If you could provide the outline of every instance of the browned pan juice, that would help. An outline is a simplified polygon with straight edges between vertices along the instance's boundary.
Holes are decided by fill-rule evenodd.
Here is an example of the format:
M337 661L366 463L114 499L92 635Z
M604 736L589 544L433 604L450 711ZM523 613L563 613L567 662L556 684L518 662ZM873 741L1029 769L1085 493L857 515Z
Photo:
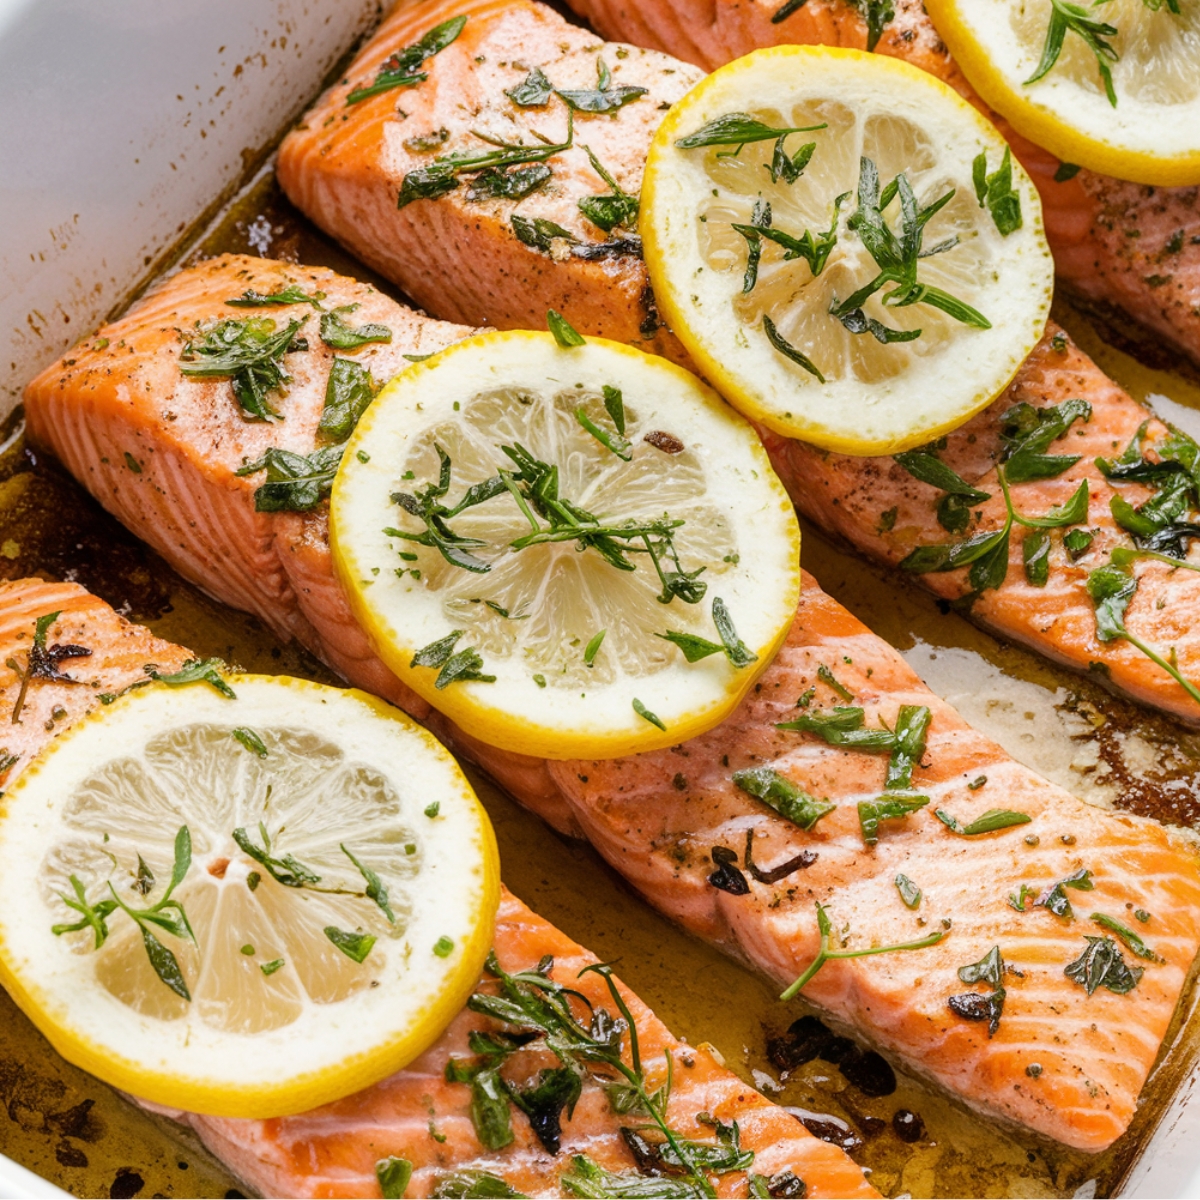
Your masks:
M772 988L755 975L681 932L650 909L586 845L563 840L476 772L470 772L496 826L506 882L518 896L602 958L619 961L621 974L678 1035L714 1045L734 1071L804 1119L810 1130L846 1148L884 1195L1026 1197L1114 1194L1200 1045L1200 1022L1188 996L1133 1127L1117 1145L1099 1157L1081 1154L980 1118L867 1053L831 1052L804 1062L804 1038L787 1037L788 1026L810 1012L802 1002L780 1005ZM1016 756L1089 801L1200 830L1200 734L1110 695L1090 680L1065 672L976 629L904 579L866 565L810 528L804 529L804 564L831 594L901 651L925 680ZM254 619L216 604L180 579L53 464L27 452L16 422L0 455L0 578L38 575L75 580L159 635L254 671L337 681L306 652L281 644ZM138 1112L104 1085L62 1061L5 996L0 997L0 1150L80 1196L241 1196L237 1181L172 1123ZM293 211L267 172L234 203L193 253L248 252L334 268L403 299ZM1103 367L1139 397L1169 394L1175 403L1156 401L1162 413L1200 435L1200 388L1174 373L1150 369L1102 343L1081 315L1066 307L1057 316Z

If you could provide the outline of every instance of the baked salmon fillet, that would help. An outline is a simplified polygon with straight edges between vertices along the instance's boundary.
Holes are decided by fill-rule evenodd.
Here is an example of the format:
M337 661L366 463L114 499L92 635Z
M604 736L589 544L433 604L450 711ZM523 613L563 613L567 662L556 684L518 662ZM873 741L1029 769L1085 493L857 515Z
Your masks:
M562 1175L613 1172L636 1174L650 1163L670 1173L655 1139L641 1135L643 1119L636 1111L621 1115L610 1105L604 1072L588 1073L571 1117L530 1104L531 1119L510 1113L510 1143L490 1150L479 1141L472 1118L473 1084L447 1081L447 1064L454 1059L467 1074L480 1061L471 1034L512 1039L500 1075L520 1090L542 1079L538 1071L556 1068L557 1058L528 1037L531 1029L464 1008L429 1051L410 1066L374 1087L307 1114L274 1120L230 1120L177 1112L232 1171L265 1196L378 1196L389 1159L402 1159L413 1168L409 1183L389 1195L463 1194L443 1190L456 1180L504 1181L514 1194L562 1194ZM4 783L11 782L37 752L93 706L147 680L147 663L169 673L193 656L124 619L76 584L27 579L0 584L0 654L12 663L0 680L0 711L16 715L6 739ZM716 1194L745 1196L751 1174L781 1194L813 1197L877 1197L845 1152L812 1136L798 1120L741 1082L706 1050L680 1043L627 988L612 981L634 1021L647 1085L656 1090L666 1079L669 1059L674 1080L665 1117L673 1133L722 1156ZM504 890L493 945L499 968L511 974L540 971L620 1022L621 1014L603 977L578 973L597 959ZM481 981L480 992L495 995L502 984L490 969ZM618 1027L625 1060L632 1065L628 1033ZM578 1004L573 1012L586 1026L592 1017Z
M635 230L645 151L666 109L702 77L695 67L647 50L608 44L532 0L401 0L339 82L327 92L281 144L277 177L295 206L433 313L467 324L542 329L549 308L562 312L574 326L686 362L686 353L658 319ZM416 47L445 42L464 20L450 44L422 60ZM388 79L419 77L410 85L389 84Z
M843 457L760 429L777 472L801 512L879 561L899 567L941 597L956 603L978 622L1075 670L1091 671L1118 691L1200 725L1200 555L1194 553L1196 488L1200 483L1200 446L1162 423L1105 375L1053 324L1011 385L991 406L931 448L890 458ZM1009 521L1001 472L1018 517L1056 523L1047 530ZM1119 590L1116 616L1130 637L1116 632L1109 592ZM957 480L929 473L948 470Z
M1156 188L1120 181L1084 169L1059 180L1060 160L1017 134L1005 120L989 110L968 83L941 40L920 0L893 0L894 17L886 23L874 48L877 52L901 58L939 77L992 118L1038 186L1059 279L1079 298L1102 310L1118 310L1200 364L1200 187ZM869 40L866 20L850 0L808 0L798 7L771 0L567 0L604 36L659 50L709 71L759 48L781 44L817 44L865 49ZM771 19L786 9L792 10L776 22Z
M551 764L494 750L422 705L411 709L463 756L481 764L520 800L561 831L584 835L655 904L776 980L791 979L813 958L819 941L815 900L825 904L851 949L945 934L935 947L830 963L806 990L832 1013L968 1103L1084 1149L1100 1149L1126 1128L1177 1004L1200 937L1200 885L1195 858L1154 824L1099 813L1012 761L923 687L894 651L840 608L808 577L790 641L736 715L705 737L671 751L608 763ZM103 375L120 340L136 373L143 334L135 313L120 336L35 380L27 395L31 432L59 453L101 502L204 587L220 590L185 544L163 534L157 511L186 505L203 529L218 504L242 506L228 521L251 522L255 503L231 451L217 474L207 447L232 441L245 423L229 384L180 387L179 335L146 337L165 393L157 401L137 374ZM875 845L866 842L858 802L879 802L891 768L885 744L906 706L908 725L928 710L928 743L914 733L911 778L900 799L929 796L908 818L877 821ZM1133 953L1084 915L1094 910L1128 925L1131 911L1151 914L1144 933L1157 960L1123 993L1095 984L1095 971L1079 984L1064 972L1097 937L1119 986L1143 964L1114 957ZM352 625L323 544L309 547L306 601L314 649L363 639ZM325 390L319 377L292 364L306 353L294 350L285 360L294 377L283 423L257 423L261 437L287 429L293 411L315 411ZM1075 922L1031 902L1082 870L1097 893ZM996 973L993 992L966 1001L955 971L986 957L994 945L1023 976ZM778 804L796 787L840 804L803 829L752 793L754 788ZM989 832L953 832L933 814L940 809L962 828L998 807L1016 812L1022 823ZM173 473L160 473L162 429L179 429L186 399L187 427L206 430L206 440L172 447ZM361 687L377 686L380 668L366 650L331 663ZM90 467L139 443L138 472L125 468L99 487ZM767 875L794 858L801 863L774 883L762 883L741 857L753 830ZM949 1004L975 1011L1003 988L1009 998L995 1030L966 1018ZM254 546L229 541L215 576L241 577ZM1088 381L1081 355L1051 337L1048 352L1077 367L1066 394ZM919 909L909 909L894 881L899 873L928 894ZM774 723L815 715L829 732L777 731ZM768 770L750 792L733 782L736 770ZM315 544L326 527L311 513L297 513ZM735 857L738 874L718 871L713 848ZM711 882L740 876L745 892L737 895ZM1091 438L1092 423L1075 421L1070 439ZM1017 910L1007 902L1024 884L1034 889ZM289 267L261 264L283 287ZM103 394L73 382L105 378ZM211 305L187 311L187 324L212 312ZM846 748L864 737L876 752ZM848 471L865 460L838 460Z
M228 605L253 613L285 640L296 639L348 678L420 716L423 703L380 665L351 619L340 589L327 587L331 576L325 510L314 499L328 490L336 465L338 428L327 438L319 429L337 359L351 364L336 370L346 382L333 403L352 410L370 396L363 372L380 384L410 364L405 355L428 355L469 334L466 328L429 320L367 286L329 271L243 256L222 256L177 273L138 303L126 316L68 354L31 385L25 400L32 439L53 447L58 458L114 514L167 558L179 572ZM259 358L287 375L267 400L282 419L252 420L231 394L230 376L184 375L181 357L189 341L204 342L197 321L211 329L227 321L242 322L243 342L229 350L253 355L268 340L302 321L279 354ZM272 450L307 456L323 447L326 459L299 465L283 458L274 473L313 475L311 510L257 511L254 495L268 473L237 474ZM371 332L376 339L338 350L320 336L321 320L331 314L339 319L328 332L335 341L352 341L337 326ZM287 293L290 288L311 300L240 307L228 301ZM198 354L192 365L205 370L214 355ZM246 322L274 322L274 331Z

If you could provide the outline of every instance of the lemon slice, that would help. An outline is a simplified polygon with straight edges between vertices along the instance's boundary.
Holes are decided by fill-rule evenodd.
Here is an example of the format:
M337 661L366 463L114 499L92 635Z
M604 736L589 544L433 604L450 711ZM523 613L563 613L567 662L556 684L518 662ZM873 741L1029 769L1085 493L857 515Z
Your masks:
M389 668L472 735L501 748L548 758L611 757L678 743L722 721L776 652L792 622L799 592L799 532L791 505L751 427L691 374L663 360L600 338L564 349L547 333L505 332L469 338L399 375L375 400L349 443L332 493L331 528L335 564L355 611Z
M1105 0L1099 6L1048 0L928 0L928 12L974 88L1024 136L1066 161L1121 179L1154 186L1182 186L1200 183L1200 5L1193 0Z
M293 679L239 676L228 679L234 700L203 684L150 686L120 700L58 737L0 801L0 982L64 1057L119 1088L156 1103L220 1116L267 1117L304 1111L367 1087L404 1066L430 1045L469 997L491 941L499 891L497 852L488 818L451 757L432 736L379 700Z
M641 231L656 298L673 329L714 384L743 412L777 432L847 454L887 455L926 442L966 421L1002 391L1043 333L1052 293L1053 273L1037 192L993 127L944 84L895 58L825 47L787 46L758 51L711 74L670 110L651 147L642 194Z

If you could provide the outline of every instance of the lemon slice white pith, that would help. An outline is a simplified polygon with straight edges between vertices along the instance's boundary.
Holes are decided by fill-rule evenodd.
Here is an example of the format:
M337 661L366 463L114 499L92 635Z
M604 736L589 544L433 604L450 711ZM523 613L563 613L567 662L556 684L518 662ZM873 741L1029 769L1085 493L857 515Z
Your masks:
M331 527L335 564L357 615L391 670L475 737L503 748L550 758L610 757L675 743L717 724L735 705L776 651L791 623L799 589L799 534L793 511L752 428L692 375L662 360L601 338L564 350L548 334L511 332L469 338L399 376L375 399L348 445L333 493ZM520 499L507 489L444 520L476 567L452 564L436 546L417 543L428 527L407 509L443 479L439 448L449 464L444 506L457 507L470 488L507 473ZM556 471L555 495L572 511L586 513L604 528L651 529L647 536L612 537L608 555L550 515L552 496L536 503L506 447ZM716 614L726 615L746 653L740 666L724 652ZM703 639L720 650L692 663L666 634ZM606 388L622 397L624 434L606 406ZM562 540L539 541L535 533L557 524ZM452 681L445 676L466 661L475 670ZM675 593L663 588L666 577L687 576ZM661 532L669 525L673 551Z
M411 1061L435 1039L470 994L490 944L499 888L494 836L473 792L446 751L427 733L375 698L291 679L234 676L232 701L203 684L174 688L157 685L132 694L61 735L0 801L0 981L63 1056L121 1089L157 1103L224 1116L263 1117L302 1112L370 1085ZM54 933L81 920L76 883L107 933L98 947L95 926ZM194 936L127 915L113 900L177 923L182 911ZM191 842L190 862L164 908L183 828ZM370 873L383 885L392 919L368 892Z
M655 294L672 328L723 394L744 412L780 433L851 455L892 453L918 445L960 424L999 395L1042 334L1052 293L1053 271L1036 191L1020 166L1012 162L1012 180L1021 204L1022 226L1005 234L976 196L972 166L982 151L989 176L1001 167L1006 146L993 127L940 81L900 61L850 50L789 46L756 52L709 75L669 112L651 147L642 194L641 230ZM897 240L903 238L902 194L887 185L904 175L921 209L954 190L954 196L924 224L915 279L983 314L991 328L973 327L926 301L899 306L890 283L861 303L862 320L916 339L884 343L869 331L853 332L830 310L868 286L883 269L856 228L867 159L878 173L885 221ZM798 179L771 172L776 139L684 149L678 141L733 113L746 114L773 129L818 129L790 134L783 145L790 158L808 142L816 147ZM749 242L733 225L751 226L769 203L772 229L797 240L834 231L837 239L820 269L764 237L755 284L746 292ZM808 359L825 381L780 350L780 342Z
M963 71L981 96L1023 135L1066 161L1121 179L1156 186L1184 186L1200 182L1200 5L1193 0L1164 1L1153 6L1141 0L1106 0L1101 6L1084 6L1088 17L1117 31L1100 38L1118 57L1101 56L1111 75L1115 106L1109 100L1095 53L1076 32L1066 31L1056 63L1036 83L1027 82L1038 70L1052 16L1051 0L928 0L929 13Z

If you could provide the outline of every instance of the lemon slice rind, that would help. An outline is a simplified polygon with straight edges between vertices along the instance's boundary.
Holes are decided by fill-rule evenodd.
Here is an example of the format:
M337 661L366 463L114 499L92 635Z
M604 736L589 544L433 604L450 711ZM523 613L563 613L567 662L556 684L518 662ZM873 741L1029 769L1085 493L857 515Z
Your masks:
M689 372L624 345L595 338L578 348L561 349L547 333L495 332L464 340L398 376L368 409L348 446L333 491L330 526L335 565L353 610L385 663L402 680L474 737L502 749L554 759L615 757L678 743L717 725L748 691L785 639L799 595L799 532L793 508L751 426ZM633 575L616 570L571 542L559 544L555 570L581 573L606 618L575 627L570 646L529 649L520 621L538 617L538 604L570 605L561 583L537 585L536 597L501 619L494 612L511 604L502 593L485 608L489 588L533 558L529 549L506 555L489 576L445 568L436 551L387 536L402 515L390 497L398 488L414 488L430 480L432 470L402 482L405 457L466 417L471 397L498 391L537 397L525 407L509 401L496 427L473 428L477 475L455 478L449 500L498 467L514 468L498 445L522 438L526 414L564 452L564 496L615 519L687 514L699 536L734 552L705 559L707 592L700 604L649 601L659 585L644 554ZM594 402L604 384L623 392L634 475L576 424L574 395L590 397L598 425L607 419ZM723 653L692 663L656 634L683 630L717 641L710 614L714 597L720 597L756 662L737 670ZM480 645L484 672L497 676L496 682L459 681L437 688L438 670L412 664L415 653L458 628L465 631L455 650ZM637 609L640 632L623 644L618 597L635 584L642 589ZM703 490L679 507L676 477L685 464L692 476L705 479ZM686 447L686 453L666 453L647 444L645 434L665 433ZM513 651L482 645L476 616L489 623L493 639L513 636ZM438 570L461 595L449 613L444 594L429 585ZM587 645L604 627L605 635L591 669L582 664ZM614 496L600 486L613 472L627 483ZM634 708L634 700L666 727L661 729ZM716 516L717 533L696 524ZM655 471L668 472L660 495ZM417 563L399 559L399 552L420 555Z
M235 675L228 679L238 698L230 701L203 684L174 688L157 685L127 695L61 734L0 800L0 982L63 1057L123 1091L166 1107L220 1116L256 1118L297 1114L363 1089L405 1066L433 1043L475 988L491 941L500 893L495 835L472 789L447 751L427 732L377 698L294 679ZM113 954L129 953L129 970L146 972L144 948L120 912L109 918L110 935L103 947L51 934L51 925L75 919L43 877L53 846L89 836L71 823L70 799L106 763L123 755L135 761L146 738L194 726L298 730L341 748L350 764L383 776L400 799L398 820L414 831L421 872L402 931L380 939L357 970L370 974L347 999L325 1004L304 999L297 1019L253 1035L211 1028L192 1011L208 965L194 970L187 942L159 933L185 964L194 1000L183 1016L168 1020L138 1012L96 981ZM146 853L171 842L180 823L190 825L194 844L192 866L180 887L199 932L199 887L247 888L245 864L229 867L219 885L205 875L229 830L212 828L195 806L168 814L147 792L145 809L112 819L126 830L104 838L94 829L87 855ZM352 814L339 813L335 795L309 813L308 842L326 840L332 855L342 841L367 858ZM214 927L197 937L202 950L238 933ZM128 904L145 904L129 887L129 871L112 875ZM455 944L443 958L432 949L443 936ZM297 965L288 961L271 979L285 980ZM423 815L432 800L440 800L436 818ZM404 899L392 881L392 900L397 909ZM263 964L248 957L248 967L257 973ZM296 889L298 904L313 899Z
M1096 18L1117 27L1119 34L1109 39L1121 56L1110 64L1118 103L1115 107L1108 100L1092 54L1073 33L1068 33L1058 64L1034 84L1025 84L1038 67L1050 9L1018 10L1029 26L1023 32L1014 20L1012 4L1001 0L929 0L928 12L968 80L990 106L1005 117L1021 135L1064 160L1108 176L1150 186L1176 187L1200 184L1200 77L1195 56L1200 53L1200 20L1186 4L1182 16L1173 15L1165 3L1155 12L1142 3L1110 3L1097 11ZM1166 43L1179 39L1178 90L1188 93L1167 103L1163 58Z
M972 191L972 163L985 150L989 173L999 167L1006 145L989 123L944 84L902 61L852 50L810 46L781 46L757 51L709 75L671 109L651 146L643 188L640 229L657 301L669 324L716 387L743 413L778 433L853 456L892 454L927 442L963 424L1005 389L1043 333L1053 291L1053 264L1044 234L1040 198L1025 171L1013 160L1013 181L1021 202L1023 227L1004 238ZM902 121L923 134L925 153L935 160L925 171L929 201L954 183L962 252L974 255L965 285L976 294L959 294L993 323L990 331L949 324L926 306L866 309L890 326L909 313L913 324L938 323L950 329L947 342L931 350L921 340L877 350L867 333L847 342L825 296L819 309L798 307L828 337L908 364L874 378L823 371L828 382L821 383L773 349L758 319L744 320L733 307L742 297L745 244L715 265L706 258L707 207L714 211L713 230L735 219L749 224L755 196L776 200L776 227L798 236L802 229L785 211L790 196L799 197L815 215L807 226L814 234L827 226L835 195L850 192L839 213L839 241L846 249L855 244L845 225L856 204L860 153L846 148L868 122ZM711 149L681 150L675 141L730 112L747 112L777 126L811 125L832 106L855 115L851 137L816 132L792 135L787 149L815 140L817 149L803 176L789 187L770 184L765 169L739 195L713 186ZM878 268L860 252L857 273L847 275L837 298L868 281ZM791 263L800 287L832 278L840 248L836 247L823 276L813 280L807 266ZM742 149L741 160L771 156L770 141ZM829 206L813 206L814 180L828 193ZM792 342L821 368L829 365L820 352ZM947 229L929 225L925 243L937 243ZM885 182L909 164L903 159L880 174ZM786 339L785 323L773 309L775 324ZM820 174L833 161L829 179Z

